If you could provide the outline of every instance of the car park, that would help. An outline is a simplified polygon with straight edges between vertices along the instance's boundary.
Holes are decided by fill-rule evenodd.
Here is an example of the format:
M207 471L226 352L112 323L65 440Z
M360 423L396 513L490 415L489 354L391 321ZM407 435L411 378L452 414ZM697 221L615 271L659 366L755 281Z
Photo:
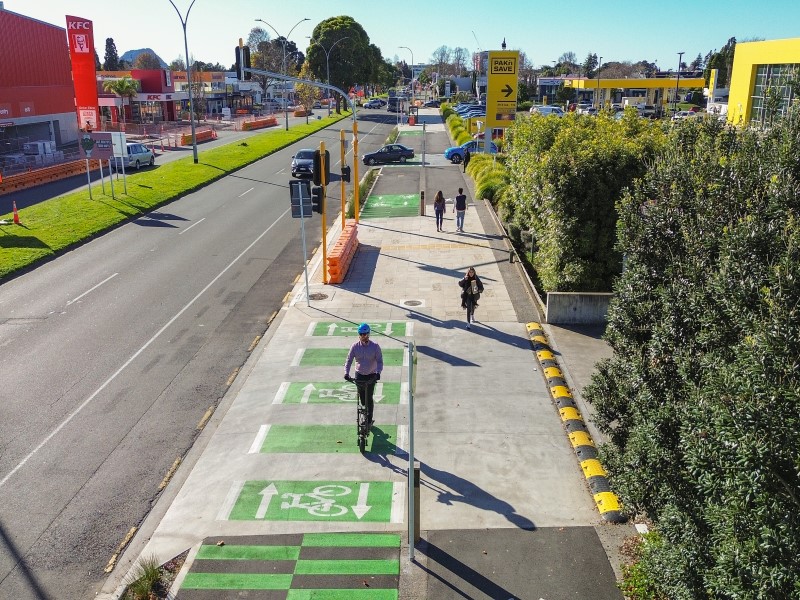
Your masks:
M362 160L365 165L385 164L395 162L399 162L403 163L410 159L414 158L415 154L413 149L400 144L389 144L374 152L363 155Z
M425 102L423 105L424 108L439 108L440 106L440 101L438 100L432 100Z
M649 118L653 119L657 118L656 109L655 105L649 105L641 103L636 105L637 110L640 116Z
M559 117L563 117L565 113L560 107L556 106L548 105L542 106L532 106L530 110L530 114L539 114L544 116L548 116L553 115Z
M449 160L454 164L460 164L464 159L464 155L467 150L472 154L478 150L478 141L473 140L463 144L460 146L451 147L445 150L444 157ZM498 148L494 142L490 142L489 151L491 153L498 153ZM484 151L484 144L481 142L481 151Z
M579 114L586 114L587 110L593 107L594 106L590 103L578 103L575 108L575 112Z
M678 111L672 115L671 120L674 122L686 120L697 119L701 117L701 114L693 111Z
M291 168L291 175L296 178L309 177L313 177L313 171L315 150L311 149L301 149L292 157Z
M126 144L126 156L114 156L111 161L111 166L114 171L123 170L128 171L132 169L138 170L143 166L148 165L150 166L154 165L154 153L143 144L130 142Z
M372 98L363 104L363 108L371 109L375 109L380 108L384 105L382 103L379 99L375 98Z

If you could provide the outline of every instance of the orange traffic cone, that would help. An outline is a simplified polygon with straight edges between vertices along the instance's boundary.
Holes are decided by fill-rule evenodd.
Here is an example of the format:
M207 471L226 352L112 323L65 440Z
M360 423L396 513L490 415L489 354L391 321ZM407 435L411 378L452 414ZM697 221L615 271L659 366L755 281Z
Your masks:
M19 218L15 201L12 201L13 213L13 222L18 225L21 224Z

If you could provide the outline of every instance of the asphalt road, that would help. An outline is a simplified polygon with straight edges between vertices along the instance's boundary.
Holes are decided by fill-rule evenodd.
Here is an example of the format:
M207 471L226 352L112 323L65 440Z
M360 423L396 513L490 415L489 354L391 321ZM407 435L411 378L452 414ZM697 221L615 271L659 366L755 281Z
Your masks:
M288 186L290 156L301 147L316 147L321 140L338 151L339 127L352 128L349 119L117 229L0 286L0 368L3 374L0 404L0 598L29 599L93 598L105 580L104 568L130 529L140 524L159 495L159 485L177 458L183 457L197 437L201 421L216 407L248 353L302 270L300 223L289 215ZM359 126L359 153L372 151L382 145L395 120L383 110L364 114ZM320 243L319 218L305 221L309 252ZM329 201L338 205L338 182L329 189ZM135 197L135 186L129 181L129 193Z

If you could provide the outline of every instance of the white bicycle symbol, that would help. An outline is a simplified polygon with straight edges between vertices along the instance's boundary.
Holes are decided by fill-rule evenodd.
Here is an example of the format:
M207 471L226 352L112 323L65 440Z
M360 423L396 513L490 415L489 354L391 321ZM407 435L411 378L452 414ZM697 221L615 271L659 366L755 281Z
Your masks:
M302 494L286 493L282 495L283 500L291 498L291 502L282 502L281 509L289 509L298 508L306 510L310 515L324 517L337 517L342 516L348 512L347 507L336 504L334 498L348 495L352 493L352 489L346 486L336 485L325 485L316 487L311 493ZM310 498L312 501L302 502L304 497Z
M333 389L321 389L319 393L319 398L334 398L340 401L347 402L355 402L357 398L357 387L353 384L342 384L339 388Z

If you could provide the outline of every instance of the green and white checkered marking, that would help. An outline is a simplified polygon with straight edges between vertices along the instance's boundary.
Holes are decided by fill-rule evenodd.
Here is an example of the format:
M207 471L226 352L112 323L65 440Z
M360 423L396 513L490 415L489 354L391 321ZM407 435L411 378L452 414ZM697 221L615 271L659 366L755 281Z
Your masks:
M358 453L356 425L351 425L261 425L248 453ZM406 444L406 426L376 424L367 440L366 451L379 454L395 454L404 453L402 449Z
M257 520L276 521L371 522L402 523L405 482L315 481L252 480L233 482L225 502L218 514L217 520L247 521Z
M337 403L354 404L357 400L357 389L355 385L344 381L326 382L305 382L283 382L273 400L273 404L326 404ZM373 395L375 403L391 405L408 403L408 389L405 383L377 381Z
M354 337L355 339L358 335L357 330L360 324L355 324L348 321L337 321L335 322L314 322L309 325L306 336L326 337L339 336ZM376 334L382 334L387 336L402 337L409 337L413 336L413 322L395 321L368 322L374 336Z
M343 368L350 348L301 348L297 352L290 366L338 366ZM384 366L405 366L407 359L407 352L403 349L382 349L382 353Z

